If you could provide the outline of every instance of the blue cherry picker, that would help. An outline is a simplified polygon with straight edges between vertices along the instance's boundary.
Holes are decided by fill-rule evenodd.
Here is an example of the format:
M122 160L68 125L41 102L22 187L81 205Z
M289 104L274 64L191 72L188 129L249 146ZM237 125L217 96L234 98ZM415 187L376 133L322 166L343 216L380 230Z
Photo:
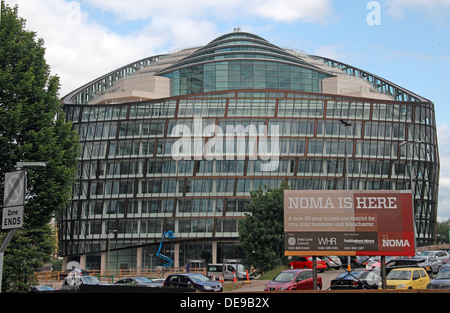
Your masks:
M159 248L156 254L156 256L158 256L168 262L161 266L166 268L170 267L173 263L173 259L170 258L160 253L165 237L170 238L174 238L173 231L164 231L163 234Z

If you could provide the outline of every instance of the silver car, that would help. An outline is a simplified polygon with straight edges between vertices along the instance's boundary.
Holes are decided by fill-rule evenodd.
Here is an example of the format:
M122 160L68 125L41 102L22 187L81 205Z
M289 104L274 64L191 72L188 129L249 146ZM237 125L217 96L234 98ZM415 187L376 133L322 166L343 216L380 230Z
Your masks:
M421 256L416 256L412 258L415 259L422 259L425 261L419 264L420 267L427 269L427 271L433 274L434 274L440 271L442 264L442 262L436 258L432 256L425 256L419 255ZM429 271L428 269L429 267Z
M339 269L342 265L341 260L336 256L326 256L321 258L323 259L321 260L325 261L326 265L327 265L327 269L332 268L334 268Z
M434 257L439 260L443 263L446 263L447 261L450 257L449 253L446 251L438 250L435 250L431 251L425 251L419 254L421 255L418 256L430 257L428 256Z

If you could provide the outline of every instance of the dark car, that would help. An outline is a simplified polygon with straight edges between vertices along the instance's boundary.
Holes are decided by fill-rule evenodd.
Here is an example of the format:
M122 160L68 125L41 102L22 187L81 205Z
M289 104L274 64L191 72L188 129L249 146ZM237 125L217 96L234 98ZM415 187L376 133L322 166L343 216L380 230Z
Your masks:
M127 277L121 279L115 283L116 285L135 286L158 287L163 287L163 282L159 282L149 279L145 277Z
M421 267L420 265L426 260L422 258L397 258L392 260L391 260L386 263L386 269L389 273L390 270L394 268L407 267Z
M363 267L363 266L359 261L356 256L350 256L350 264L352 268L354 268ZM347 268L348 264L348 256L339 256L339 258L341 261L341 266Z
M309 269L292 269L290 270L285 270L281 272L272 280L265 287L264 291L273 291L296 290L313 290L313 271ZM320 289L322 288L322 279L318 274L317 279L317 288Z
M378 289L378 286L381 281L381 278L377 271L355 270L357 271L345 272L339 274L335 279L331 280L330 287L331 290L339 290L362 289Z
M223 291L223 287L220 282L213 281L207 277L201 274L197 273L178 273L176 274L172 274L167 277L164 283L164 287L175 288L192 288L198 291L211 292L218 292Z
M427 287L427 289L450 289L450 269L442 269L441 271L437 273L436 277L432 280L430 282Z
M427 262L427 257L416 256L412 258L404 258L392 260L386 263L386 270L388 274L390 270L394 268L407 267L420 267L425 269L429 275L433 275L433 269Z
M82 276L72 275L72 273L69 273L69 274L65 279L61 287L61 290L64 291L79 290L81 285L106 285L101 283L101 282L97 277L93 276Z

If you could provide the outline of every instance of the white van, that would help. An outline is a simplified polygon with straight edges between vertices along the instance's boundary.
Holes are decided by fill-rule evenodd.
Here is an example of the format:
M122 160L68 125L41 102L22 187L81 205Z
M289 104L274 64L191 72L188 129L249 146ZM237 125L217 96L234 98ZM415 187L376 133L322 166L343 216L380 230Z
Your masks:
M247 274L242 264L208 264L207 271L207 277L214 277L217 281L220 277L220 275L223 275L223 279L226 280L233 280L234 276L235 275L236 275L236 279L241 280L246 280L247 278ZM237 266L237 271L236 269Z

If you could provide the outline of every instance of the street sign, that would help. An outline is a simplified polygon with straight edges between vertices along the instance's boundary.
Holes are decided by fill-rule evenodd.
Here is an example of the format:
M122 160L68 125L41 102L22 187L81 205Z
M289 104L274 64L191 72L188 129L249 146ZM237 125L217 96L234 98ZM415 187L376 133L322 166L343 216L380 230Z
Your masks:
M25 198L26 186L26 173L24 169L20 171L5 173L4 195L3 204L4 208L2 214L2 230L11 229L15 229L23 227L23 215Z
M5 173L4 196L3 206L5 207L16 206L20 206L24 204L25 197L26 181L26 174L25 170L20 170L22 171L17 171L13 172Z
M13 207L3 208L2 221L2 228L3 230L10 229L15 229L23 227L23 215L24 207L22 206L17 206Z

